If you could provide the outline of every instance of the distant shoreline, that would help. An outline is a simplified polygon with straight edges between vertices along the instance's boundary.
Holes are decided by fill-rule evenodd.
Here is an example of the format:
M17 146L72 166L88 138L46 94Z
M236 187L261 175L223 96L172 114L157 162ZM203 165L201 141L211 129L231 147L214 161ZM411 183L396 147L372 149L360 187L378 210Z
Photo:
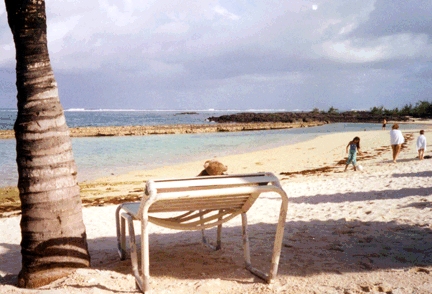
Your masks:
M140 136L166 134L183 134L204 133L229 132L268 130L284 129L319 126L326 124L325 122L284 123L270 122L264 123L225 123L209 124L167 125L145 126L117 126L95 127L80 127L70 128L70 137L97 137L120 136ZM14 130L0 130L0 139L10 139L14 138Z
M93 127L79 127L69 128L71 137L87 137L132 136L141 136L167 134L184 134L205 133L228 132L254 131L263 130L269 130L286 129L319 126L334 122L315 121L309 122L297 122L293 123L271 122L234 123L192 124L160 125L149 126L147 125L139 126L115 126ZM412 119L408 121L387 121L388 126L394 123L405 124L423 124L427 125L432 124L432 120ZM0 139L15 139L14 130L0 130Z

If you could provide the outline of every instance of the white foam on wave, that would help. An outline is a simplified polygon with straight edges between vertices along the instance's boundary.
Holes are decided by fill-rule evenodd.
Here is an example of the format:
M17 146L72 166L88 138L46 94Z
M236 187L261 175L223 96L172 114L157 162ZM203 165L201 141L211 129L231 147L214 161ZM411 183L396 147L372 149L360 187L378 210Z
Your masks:
M69 108L71 109L67 109L63 111L72 111L70 112L74 111L78 112L79 111L87 111L83 108Z

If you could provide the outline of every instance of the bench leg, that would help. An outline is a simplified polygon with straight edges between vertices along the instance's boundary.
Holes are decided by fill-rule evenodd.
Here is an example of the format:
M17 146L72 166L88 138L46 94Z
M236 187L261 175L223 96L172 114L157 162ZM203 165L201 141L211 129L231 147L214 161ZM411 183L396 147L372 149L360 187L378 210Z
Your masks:
M138 261L137 250L135 234L134 228L133 221L132 217L126 214L125 213L125 218L127 219L129 235L131 262L132 266L132 270L134 274L134 276L138 276L139 278Z
M246 267L250 272L264 280L270 284L276 276L278 269L282 245L284 231L284 227L286 218L288 205L288 201L287 197L283 197L275 236L273 249L272 256L271 266L268 274L265 273L253 267L251 263L250 256L250 249L247 228L247 218L246 213L242 213L242 220L243 240L245 263Z
M116 223L117 243L118 254L119 254L121 260L124 260L126 257L126 238L125 223L125 219L122 217L120 212L122 207L119 205L116 210L115 215Z
M250 245L247 228L247 217L246 213L241 213L242 219L242 235L244 252L245 266L251 273L264 280L267 281L269 276L261 271L253 267L251 263L250 252Z
M251 266L250 251L250 247L248 234L247 229L247 217L246 213L242 213L241 215L242 219L242 237L244 253L245 264L247 268Z
M127 221L129 234L130 250L131 261L133 274L135 278L136 283L140 290L144 293L150 293L149 282L149 277L148 273L149 263L148 258L142 260L141 262L142 266L141 270L143 274L141 276L138 259L138 252L136 242L135 232L134 228L133 219L128 213L121 214L121 218ZM143 250L145 248L145 244L141 244ZM144 268L147 267L147 270ZM147 275L144 273L147 272Z
M146 210L143 214L143 217L141 225L141 267L142 279L140 279L141 284L140 287L143 293L151 293L150 284L150 276L149 265L150 261L149 256L149 245L148 226L149 222L148 221L148 214Z
M217 241L216 250L217 250L221 249L221 240L222 228L222 224L220 225L218 225L217 230ZM223 218L221 217L218 219L220 220Z
M217 237L216 246L211 245L208 239L205 235L205 229L201 230L202 234L202 243L211 249L216 251L221 249L221 240L222 228L222 224L221 224L217 226ZM203 218L202 214L200 217L201 221ZM219 220L223 219L222 218L222 216L217 219Z
M276 277L278 270L279 263L282 246L284 232L284 228L288 207L288 201L287 197L283 197L282 200L279 217L278 224L276 230L274 245L272 256L272 262L271 267L267 281L269 284Z

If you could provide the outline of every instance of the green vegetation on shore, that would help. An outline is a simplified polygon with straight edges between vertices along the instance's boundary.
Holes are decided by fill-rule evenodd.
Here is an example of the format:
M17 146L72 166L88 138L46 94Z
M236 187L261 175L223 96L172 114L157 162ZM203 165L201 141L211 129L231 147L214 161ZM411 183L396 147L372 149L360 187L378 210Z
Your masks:
M419 118L429 119L432 118L432 103L428 101L419 101L414 106L411 104L407 104L403 107L401 109L397 108L391 109L387 109L382 106L378 107L374 107L370 109L370 112L375 115L390 116L409 116Z
M268 122L299 123L315 121L313 122L335 123L339 122L348 123L374 123L381 122L383 119L395 121L407 121L412 117L423 119L432 119L432 103L427 101L418 101L414 107L412 104L405 105L402 109L397 108L389 110L382 107L374 107L367 111L340 111L332 106L326 112L316 108L308 112L279 112L275 113L259 112L245 112L228 115L224 115L217 117L209 117L208 120L220 123L230 123L234 122L239 123L261 123Z

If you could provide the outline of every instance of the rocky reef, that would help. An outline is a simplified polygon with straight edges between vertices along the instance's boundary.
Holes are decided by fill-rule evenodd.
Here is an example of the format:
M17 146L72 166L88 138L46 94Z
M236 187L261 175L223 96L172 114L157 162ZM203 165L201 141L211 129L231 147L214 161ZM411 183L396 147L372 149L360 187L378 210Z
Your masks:
M253 131L258 130L286 129L292 128L318 126L326 123L322 122L317 122L311 121L306 123L302 122L291 123L279 122L229 123L224 123L177 125L138 126L120 126L98 127L82 127L70 128L70 137L81 137L126 136L139 136L165 134L183 134L200 133L223 132ZM9 139L14 138L14 130L0 130L0 139Z
M164 134L178 134L245 131L265 130L295 128L317 126L330 123L344 122L359 123L381 123L383 119L401 122L408 121L409 117L397 115L387 116L372 113L368 111L326 112L313 111L311 112L290 112L260 113L246 112L229 115L215 116L209 117L208 120L217 123L205 124L171 125L143 126L119 126L97 127L78 127L70 129L70 137L90 137L113 136L138 136ZM0 139L9 139L14 138L14 134L13 130L0 130ZM195 113L182 113L181 115Z

